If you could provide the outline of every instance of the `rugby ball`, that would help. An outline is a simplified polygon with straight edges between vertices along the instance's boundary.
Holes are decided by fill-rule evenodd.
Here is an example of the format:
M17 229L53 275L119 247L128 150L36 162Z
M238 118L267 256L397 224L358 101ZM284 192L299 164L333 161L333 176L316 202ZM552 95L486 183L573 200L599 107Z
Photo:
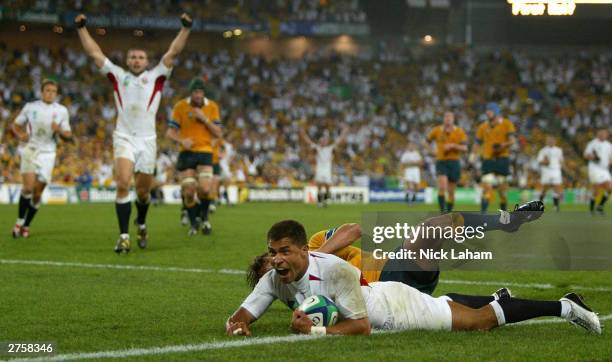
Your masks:
M333 325L337 322L338 316L338 309L334 302L322 295L317 295L306 298L304 302L297 308L307 314L312 321L314 326L319 327L317 326L325 327Z

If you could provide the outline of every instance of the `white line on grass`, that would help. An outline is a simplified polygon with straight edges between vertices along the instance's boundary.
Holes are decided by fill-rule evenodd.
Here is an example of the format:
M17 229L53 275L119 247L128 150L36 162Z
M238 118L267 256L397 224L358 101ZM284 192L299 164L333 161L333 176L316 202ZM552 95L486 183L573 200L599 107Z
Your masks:
M213 269L189 268L156 266L138 265L105 264L95 264L75 262L61 262L37 260L14 260L0 259L0 264L15 264L36 265L47 266L66 267L108 269L136 270L155 271L188 272L189 273L209 273L232 274L244 274L244 271L228 269L215 270Z
M154 347L148 348L139 348L120 350L92 352L81 352L66 354L62 354L50 357L25 358L11 359L10 362L31 362L54 361L63 361L87 359L118 358L175 353L220 349L246 347L250 346L274 344L282 342L291 343L323 338L325 336L295 335L289 336L256 337L230 341L207 342L205 343ZM563 319L557 318L555 319L543 319L527 321L511 325L514 326L543 324L564 323L568 323ZM376 330L373 334L401 333L406 331L398 330L385 331ZM600 321L604 321L612 319L612 314L600 317Z
M197 273L212 273L234 275L244 275L245 271L234 269L221 269L217 270L213 269L189 268L156 266L138 265L106 264L97 264L74 262L64 262L37 260L28 260L0 259L0 264L14 264L33 265L63 267L67 267L107 269L137 270L154 271ZM441 279L439 283L446 284L469 285L488 285L498 287L504 286L522 288L555 289L559 287L549 283L521 283L502 281L479 281L448 279ZM612 287L598 286L592 286L592 287L576 285L569 285L565 289L602 292L612 292Z
M109 358L119 358L150 355L156 355L172 353L190 352L208 350L232 348L280 343L289 343L322 338L324 336L296 335L290 335L288 336L279 336L246 338L242 338L238 340L226 341L209 342L197 344L175 345L146 348L139 348L119 350L92 352L81 352L66 354L61 354L49 357L26 358L12 359L9 361L14 362L64 361Z

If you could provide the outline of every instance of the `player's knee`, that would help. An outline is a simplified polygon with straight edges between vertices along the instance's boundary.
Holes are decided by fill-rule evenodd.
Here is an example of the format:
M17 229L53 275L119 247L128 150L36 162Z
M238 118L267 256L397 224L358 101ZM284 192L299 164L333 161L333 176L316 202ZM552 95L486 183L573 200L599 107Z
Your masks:
M139 201L147 201L149 198L150 194L148 189L146 188L137 188L136 191L136 195Z
M116 180L116 184L117 192L120 193L127 193L129 190L129 180L121 178L117 178Z
M474 311L475 316L474 321L474 329L479 330L487 331L492 329L498 326L497 318L493 309L490 305L486 305Z
M32 196L32 203L35 204L35 205L40 203L42 194L41 192L35 192Z

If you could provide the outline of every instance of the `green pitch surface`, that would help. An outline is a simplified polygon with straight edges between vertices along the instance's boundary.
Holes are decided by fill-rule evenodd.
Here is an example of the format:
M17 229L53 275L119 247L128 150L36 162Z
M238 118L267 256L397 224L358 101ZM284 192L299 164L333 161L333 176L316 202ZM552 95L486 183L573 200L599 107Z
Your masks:
M57 343L56 357L79 359L106 360L110 357L121 357L133 360L322 360L379 360L384 359L443 360L612 360L612 344L606 330L602 336L591 335L561 320L539 319L538 323L503 327L490 332L409 332L373 335L369 337L329 337L317 339L293 336L289 331L290 311L278 302L253 327L254 338L230 338L224 336L224 322L249 292L241 272L253 256L265 251L265 235L269 226L280 219L293 218L304 222L308 234L347 222L360 222L361 211L406 210L406 205L331 206L327 210L301 204L282 204L270 203L222 207L211 218L214 230L211 236L187 237L187 229L179 224L178 206L163 206L151 209L149 217L150 242L148 250L138 250L132 233L133 251L127 255L117 255L112 251L117 235L113 204L94 205L43 206L33 224L30 238L13 240L10 234L17 206L0 205L0 341L52 341ZM581 293L595 310L600 312L605 328L612 325L612 272L444 272L435 296L453 291L468 294L488 294L507 284L518 297L556 300L571 288ZM13 357L0 354L0 360Z

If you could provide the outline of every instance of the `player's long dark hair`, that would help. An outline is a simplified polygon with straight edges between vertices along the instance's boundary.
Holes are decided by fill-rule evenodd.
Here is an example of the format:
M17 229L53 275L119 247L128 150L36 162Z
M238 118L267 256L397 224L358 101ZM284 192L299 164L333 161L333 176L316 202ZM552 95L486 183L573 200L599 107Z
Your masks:
M266 263L266 259L268 256L268 252L267 252L255 257L252 262L249 266L247 270L246 277L247 284L253 289L264 274L263 269Z

